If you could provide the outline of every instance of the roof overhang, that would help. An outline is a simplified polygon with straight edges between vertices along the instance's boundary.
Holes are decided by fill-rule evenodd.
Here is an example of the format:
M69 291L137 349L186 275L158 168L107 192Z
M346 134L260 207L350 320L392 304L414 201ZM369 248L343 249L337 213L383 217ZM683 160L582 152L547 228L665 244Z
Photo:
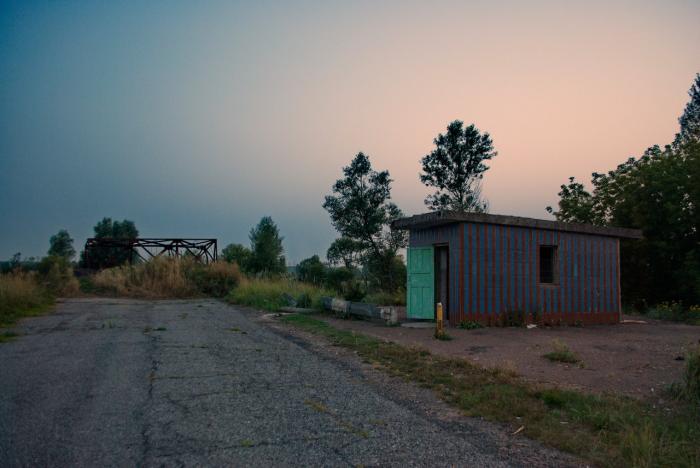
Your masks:
M513 216L481 213L446 211L437 211L398 219L391 223L391 228L395 230L418 230L456 223L466 223L489 224L579 233L620 238L643 239L642 231L637 229L598 226L586 224L570 223Z

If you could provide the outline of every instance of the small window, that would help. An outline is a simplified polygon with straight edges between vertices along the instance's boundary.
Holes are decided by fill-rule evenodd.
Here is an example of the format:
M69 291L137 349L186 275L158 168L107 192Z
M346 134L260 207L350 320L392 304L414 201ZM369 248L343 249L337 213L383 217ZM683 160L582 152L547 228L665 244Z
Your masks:
M541 245L539 251L539 279L540 283L549 284L556 283L557 277L556 261L557 257L557 247L553 246Z

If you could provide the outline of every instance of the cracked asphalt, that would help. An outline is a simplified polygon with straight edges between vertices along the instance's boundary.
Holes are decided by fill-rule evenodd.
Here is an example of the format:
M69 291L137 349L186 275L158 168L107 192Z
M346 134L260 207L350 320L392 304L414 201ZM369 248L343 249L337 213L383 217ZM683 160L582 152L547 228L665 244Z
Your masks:
M260 321L260 314L212 300L168 301L145 301L118 299L78 299L61 302L52 315L24 320L15 330L27 335L0 345L0 465L5 466L319 466L399 465L420 466L531 466L533 448L529 448L530 458L500 451L492 433L475 425L451 425L430 417L409 403L393 397L390 390L367 384L360 369L318 352L300 340ZM555 456L533 464L561 464Z

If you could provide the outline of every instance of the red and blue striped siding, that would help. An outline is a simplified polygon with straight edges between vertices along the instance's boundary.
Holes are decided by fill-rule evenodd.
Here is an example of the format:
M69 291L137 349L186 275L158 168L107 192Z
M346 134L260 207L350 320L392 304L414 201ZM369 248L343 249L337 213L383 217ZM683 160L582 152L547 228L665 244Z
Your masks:
M416 247L445 243L449 245L450 257L450 291L449 320L454 323L464 320L496 321L499 315L509 311L523 311L530 317L534 314L546 321L597 323L617 322L619 318L618 261L617 239L611 237L499 225L464 223L411 231L409 246ZM538 281L538 245L558 245L558 284L541 286Z

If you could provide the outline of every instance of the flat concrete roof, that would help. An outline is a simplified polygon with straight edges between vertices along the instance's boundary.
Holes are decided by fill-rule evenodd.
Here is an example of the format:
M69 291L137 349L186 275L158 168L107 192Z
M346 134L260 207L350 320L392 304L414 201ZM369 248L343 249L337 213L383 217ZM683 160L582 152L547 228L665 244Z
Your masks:
M423 229L450 224L463 222L470 223L502 225L559 231L572 232L594 235L622 238L639 239L643 238L641 230L617 227L605 227L586 224L568 223L555 221L504 215L447 211L437 211L398 219L391 223L391 229L416 230Z

